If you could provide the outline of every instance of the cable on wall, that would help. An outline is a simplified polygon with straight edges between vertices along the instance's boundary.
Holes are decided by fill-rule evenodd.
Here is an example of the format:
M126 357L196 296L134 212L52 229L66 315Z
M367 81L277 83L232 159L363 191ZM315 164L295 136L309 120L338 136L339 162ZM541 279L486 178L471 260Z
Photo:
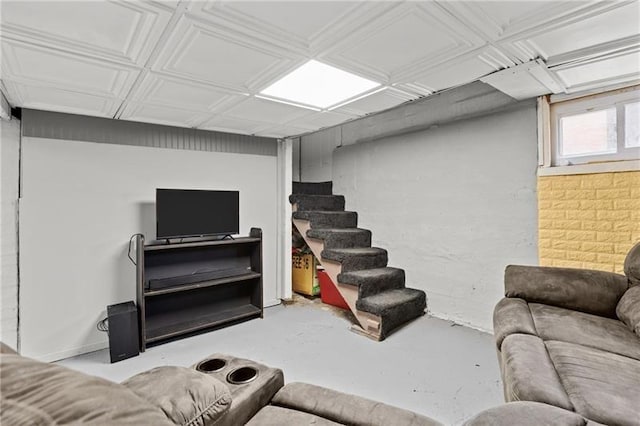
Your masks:
M135 260L131 255L131 251L133 240L136 236L140 236L144 237L144 235L140 233L135 233L137 234L133 234L130 238L128 248L128 254L127 252L128 257L133 264L137 266L137 264Z

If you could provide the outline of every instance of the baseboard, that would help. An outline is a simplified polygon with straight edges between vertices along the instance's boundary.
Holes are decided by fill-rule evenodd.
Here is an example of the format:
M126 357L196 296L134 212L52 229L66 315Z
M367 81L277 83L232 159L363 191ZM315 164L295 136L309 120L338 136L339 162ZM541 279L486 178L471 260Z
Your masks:
M108 348L109 346L108 340L102 341L62 351L49 353L40 355L41 354L25 354L28 356L39 361L46 362L52 362L91 352ZM281 304L280 299L275 299L264 302L264 308Z
M265 308L275 306L280 304L283 302L279 299L274 299L272 300L271 300L263 302L264 309Z
M37 355L25 354L25 356L28 356L42 362L52 362L57 361L79 355L104 349L108 348L108 340L102 341L62 351L45 354L41 355Z
M461 320L457 318L449 317L436 314L428 311L427 315L435 318L451 322L455 324L476 330L484 333L493 334L493 330L485 328L469 322Z

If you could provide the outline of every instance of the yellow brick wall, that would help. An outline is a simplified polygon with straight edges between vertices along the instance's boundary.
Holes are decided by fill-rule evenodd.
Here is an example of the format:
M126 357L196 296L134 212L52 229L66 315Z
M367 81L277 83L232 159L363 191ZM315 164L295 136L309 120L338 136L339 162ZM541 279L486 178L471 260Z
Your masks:
M640 240L640 171L579 175L547 176L538 178L539 248L540 264L544 266L560 266L595 269L622 273L624 257L629 249Z

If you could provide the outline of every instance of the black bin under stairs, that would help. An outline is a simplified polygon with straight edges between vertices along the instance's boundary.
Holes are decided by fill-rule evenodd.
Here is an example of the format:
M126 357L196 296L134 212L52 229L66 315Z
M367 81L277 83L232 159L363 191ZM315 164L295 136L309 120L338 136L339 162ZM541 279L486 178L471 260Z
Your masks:
M387 266L387 251L381 248L371 247L371 231L357 227L358 216L356 212L345 211L345 201L344 196L332 194L332 182L311 183L294 182L290 201L293 206L293 222L344 298L359 323L352 327L355 331L377 340L382 340L394 329L422 315L426 307L426 296L423 291L405 287L405 275L404 270Z

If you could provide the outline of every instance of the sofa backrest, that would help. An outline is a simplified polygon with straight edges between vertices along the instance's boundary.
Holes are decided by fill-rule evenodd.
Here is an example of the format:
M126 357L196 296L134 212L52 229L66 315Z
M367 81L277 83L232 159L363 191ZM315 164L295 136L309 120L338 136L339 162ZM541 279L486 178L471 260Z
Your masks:
M624 272L628 279L631 285L640 285L640 242L638 242L628 253L625 259L624 266Z
M134 425L149 424L160 425L173 425L159 408L153 406L122 385L100 378L91 376L57 365L40 362L14 354L1 353L0 358L0 424L75 424L80 423ZM41 419L41 423L33 422Z

